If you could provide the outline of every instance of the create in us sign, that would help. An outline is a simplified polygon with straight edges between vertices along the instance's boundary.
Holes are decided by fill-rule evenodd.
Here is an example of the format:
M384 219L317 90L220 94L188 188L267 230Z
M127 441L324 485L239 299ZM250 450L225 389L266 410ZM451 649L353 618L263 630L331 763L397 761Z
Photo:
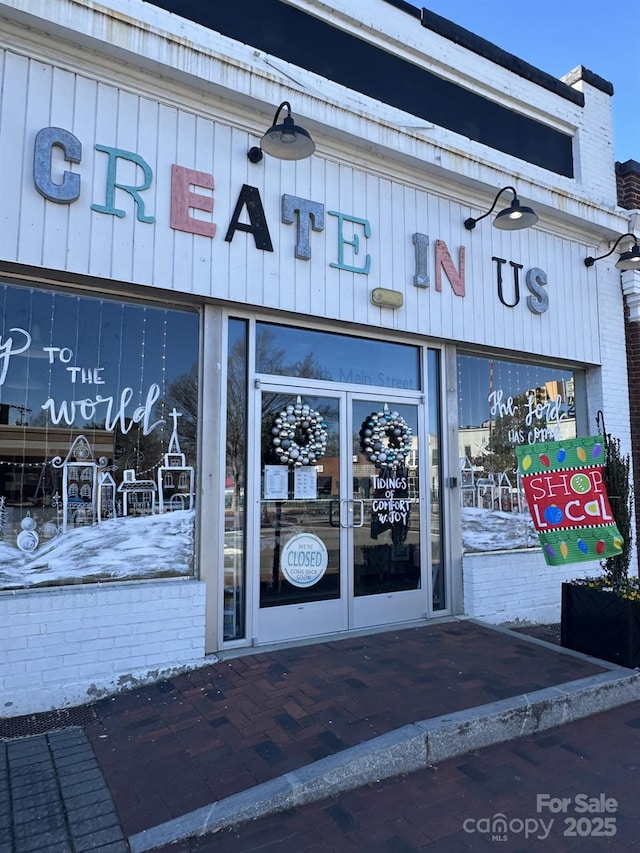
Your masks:
M548 565L557 565L603 559L621 553L623 541L613 518L604 482L605 444L602 435L517 447L516 452L526 498Z

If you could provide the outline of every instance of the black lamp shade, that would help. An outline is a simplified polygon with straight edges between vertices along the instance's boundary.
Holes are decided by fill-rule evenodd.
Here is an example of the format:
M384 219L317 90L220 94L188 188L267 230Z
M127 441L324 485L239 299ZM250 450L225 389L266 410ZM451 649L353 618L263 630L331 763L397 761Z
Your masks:
M284 119L282 124L274 124L262 137L260 145L262 151L276 158L286 160L300 160L311 156L315 150L315 144L306 130L296 125L293 119L289 113Z
M621 253L618 260L615 265L616 268L622 271L635 270L640 270L640 244L636 243L630 250Z
M538 221L538 216L532 208L521 205L514 187L506 186L498 191L489 210L477 218L470 217L464 221L464 227L468 230L473 230L478 222L493 213L499 198L506 191L513 193L513 199L509 207L502 210L496 215L493 221L493 226L500 230L518 230L530 227Z
M532 226L538 221L538 217L532 208L521 205L518 199L514 198L509 207L502 210L496 215L493 222L493 226L500 230L518 230L527 228Z

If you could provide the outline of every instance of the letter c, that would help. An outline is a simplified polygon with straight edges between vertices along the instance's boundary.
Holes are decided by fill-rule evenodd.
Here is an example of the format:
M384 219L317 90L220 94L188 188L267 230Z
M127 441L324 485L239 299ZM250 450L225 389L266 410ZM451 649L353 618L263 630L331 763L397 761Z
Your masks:
M51 168L52 150L54 146L61 148L67 161L73 163L80 163L82 154L82 145L75 135L61 128L53 127L48 127L40 130L35 137L33 175L36 188L43 197L53 202L61 204L67 204L77 200L80 194L80 176L64 170L62 182L58 184L54 183L51 176Z
M580 501L576 500L567 502L565 506L565 513L568 519L575 522L579 522L585 520L585 515L576 516L571 513L570 508L576 506L580 507Z

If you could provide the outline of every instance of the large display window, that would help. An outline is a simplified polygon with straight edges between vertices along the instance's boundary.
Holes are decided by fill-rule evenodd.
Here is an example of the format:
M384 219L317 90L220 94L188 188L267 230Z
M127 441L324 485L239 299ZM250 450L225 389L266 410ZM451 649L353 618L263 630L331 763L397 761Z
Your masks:
M572 370L469 355L459 355L457 361L460 482L463 546L465 553L538 547L538 538L532 523L517 469L515 446L576 437L575 380Z
M0 589L88 582L188 575L194 572L194 534L198 393L199 318L198 313L7 283L0 283L2 314L0 344Z

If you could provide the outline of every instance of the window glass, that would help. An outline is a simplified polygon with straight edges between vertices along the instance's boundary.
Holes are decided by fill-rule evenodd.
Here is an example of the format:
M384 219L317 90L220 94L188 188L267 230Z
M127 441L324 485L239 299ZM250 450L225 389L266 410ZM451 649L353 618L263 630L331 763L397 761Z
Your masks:
M246 573L245 569L246 535L245 514L246 510L247 388L247 322L239 319L230 319L228 333L228 355L225 505L224 579L224 640L242 639L245 635L245 617Z
M432 577L432 605L434 610L441 610L447 608L444 557L442 545L443 537L443 519L441 481L441 457L440 440L442 425L441 411L440 354L438 350L428 349L427 354L428 385L429 441L429 459L428 463L430 494L429 504L431 543Z
M281 375L360 385L377 386L407 390L417 390L421 388L419 348L407 345L325 332L264 323L257 323L256 369L258 373Z
M198 393L198 314L0 283L0 588L8 588L192 574Z
M463 550L472 552L538 547L538 539L532 524L517 469L515 446L576 437L574 374L569 370L473 356L459 355L457 359L460 481L462 512Z

